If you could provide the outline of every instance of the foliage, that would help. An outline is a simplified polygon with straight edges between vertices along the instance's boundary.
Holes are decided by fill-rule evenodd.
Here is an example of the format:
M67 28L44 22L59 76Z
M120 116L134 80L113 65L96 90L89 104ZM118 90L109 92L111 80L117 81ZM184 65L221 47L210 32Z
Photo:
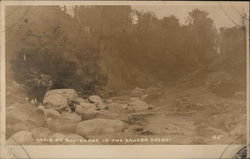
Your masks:
M242 45L243 35L237 30L233 28L218 32L214 26L213 20L209 17L209 13L198 9L195 9L189 13L184 25L180 24L179 19L172 15L167 17L159 18L151 12L147 12L136 10L132 10L131 6L77 6L65 7L61 6L45 7L29 7L25 6L12 9L27 13L18 19L15 15L12 20L7 21L7 26L14 22L14 26L7 30L7 59L11 66L9 66L15 80L22 84L29 79L34 79L33 72L39 75L44 74L49 75L53 82L53 88L74 88L82 94L102 94L106 95L121 89L128 89L136 86L143 87L147 87L161 81L174 81L190 73L203 68L211 67L217 70L230 71L235 69L224 70L230 66L239 69L245 67L244 58L244 49ZM218 54L219 46L222 52ZM236 37L236 43L233 42Z

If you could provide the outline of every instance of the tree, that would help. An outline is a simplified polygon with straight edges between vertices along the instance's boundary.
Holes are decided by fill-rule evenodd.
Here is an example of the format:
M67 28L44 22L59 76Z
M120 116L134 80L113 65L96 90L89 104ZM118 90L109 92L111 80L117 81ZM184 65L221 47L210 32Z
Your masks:
M193 63L193 67L199 66L206 66L214 60L217 55L216 44L216 29L214 26L213 20L212 19L208 17L209 13L205 11L202 11L198 9L194 9L193 11L189 13L189 15L186 19L187 24L186 31L187 35L186 36L186 42L184 42L188 45L186 46L187 50L186 55L190 61L190 65L191 64Z

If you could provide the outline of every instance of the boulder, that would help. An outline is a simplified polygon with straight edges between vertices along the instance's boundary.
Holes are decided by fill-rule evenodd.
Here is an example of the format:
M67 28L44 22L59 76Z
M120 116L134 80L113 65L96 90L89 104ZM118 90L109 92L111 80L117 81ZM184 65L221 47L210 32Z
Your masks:
M76 129L76 133L82 136L89 135L99 135L115 133L121 132L124 129L125 125L122 121L118 120L102 119L91 119L93 120L89 120L78 123Z
M18 132L13 135L7 140L7 144L14 145L19 144L17 145L24 144L31 144L34 140L32 136L32 133L28 131L20 131Z
M45 102L43 102L46 108L51 108L56 110L60 112L61 112L68 107L70 106L68 106L68 102L67 98L66 98L61 95L52 95L50 96L45 96L44 101Z
M7 138L8 138L15 133L19 131L27 130L31 130L33 127L32 125L28 125L24 123L17 123L13 125L9 125L11 124L6 125L6 129L7 133L6 134Z
M84 111L84 109L82 105L76 105L75 110L76 113L78 114L82 114Z
M80 105L83 107L84 111L89 110L96 110L96 105L91 103L85 103Z
M87 103L89 102L84 99L79 97L76 99L76 102L80 105L86 103Z
M53 131L56 132L61 132L70 133L68 132L73 133L75 130L75 128L78 122L73 121L65 119L60 119L62 118L57 119L53 119L49 118L48 121L48 128Z
M51 133L52 135L52 131L51 131L47 128L43 127L40 127L32 129L32 131L31 131L33 135L34 138L37 139L42 138L46 138L50 137Z
M35 106L34 106L29 103L25 103L23 104L19 103L15 103L7 108L6 111L6 125L7 131L6 129L7 134L6 135L7 137L12 135L16 132L22 130L30 130L36 127L40 127L46 125L46 121L45 118L44 113Z
M40 111L44 113L46 119L49 118L54 118L52 119L59 118L60 117L60 113L57 111L53 109L46 109L44 106L40 105L39 104L38 108Z
M107 99L106 102L107 103L109 104L113 102L113 100L111 99Z
M94 109L89 109L85 111L82 113L82 120L88 120L93 119L97 117L98 111L97 111Z
M63 112L61 115L61 119L69 120L73 122L77 122L81 121L81 115L76 115L78 114L74 113Z
M97 105L96 103L96 110L106 110L107 108L106 104L102 103L98 103Z
M45 98L47 95L47 97L49 96L60 95L64 97L70 101L76 101L78 98L77 92L73 89L54 89L56 90L51 90L46 93Z
M91 95L93 96L89 96L89 98L88 98L91 103L98 104L102 104L103 103L101 98L100 97L96 95Z
M76 102L77 96L77 94L75 90L73 89L56 89L54 90L48 91L45 95L44 100L43 102L46 107L47 108L51 108L56 110L60 112L65 109L71 110L68 108L70 107L69 103Z
M103 111L98 111L96 116L95 117L95 118L106 119L113 119L120 120L126 122L129 120L129 116L126 114L125 113L123 114L112 112L105 110L101 110Z
M141 100L136 98L132 98L128 105L127 109L130 111L138 112L139 111L144 111L149 109L149 105L145 102Z
M125 113L126 111L127 105L125 104L113 103L109 103L111 104L107 104L107 110L111 112L121 113Z
M44 112L48 115L46 116L54 119L61 117L59 116L61 116L59 112L53 109L46 109L46 112Z
M75 111L77 114L81 114L85 112L90 110L95 111L96 109L96 105L95 105L91 103L83 103L80 105L76 105Z
M87 120L95 118L97 113L96 106L93 104L90 103L86 103L82 105L77 105L75 111L77 114L81 115L82 120Z

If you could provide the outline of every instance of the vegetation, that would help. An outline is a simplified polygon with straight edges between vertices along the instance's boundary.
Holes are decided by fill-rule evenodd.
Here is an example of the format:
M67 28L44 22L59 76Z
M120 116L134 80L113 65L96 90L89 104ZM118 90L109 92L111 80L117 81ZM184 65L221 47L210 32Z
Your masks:
M174 16L165 17L160 19L151 12L145 12L137 10L133 10L130 6L75 6L70 8L61 6L37 7L16 7L7 8L7 13L11 13L15 9L23 17L14 16L8 19L6 23L9 27L7 31L7 59L10 64L7 68L16 81L27 86L27 80L38 78L42 74L50 76L53 83L52 88L73 88L84 94L98 94L102 96L110 95L111 91L116 91L122 89L128 89L136 86L145 87L155 84L160 81L175 81L191 73L201 69L208 73L215 71L224 71L232 74L239 79L244 81L245 71L245 32L240 28L224 28L219 31L215 28L213 20L209 17L209 13L198 9L195 9L187 15L186 24L181 25L178 19Z

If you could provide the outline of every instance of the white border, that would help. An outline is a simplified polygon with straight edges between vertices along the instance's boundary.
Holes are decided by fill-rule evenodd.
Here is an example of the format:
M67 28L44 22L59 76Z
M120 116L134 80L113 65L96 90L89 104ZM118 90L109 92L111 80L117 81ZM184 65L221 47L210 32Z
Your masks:
M247 66L246 70L247 76L246 75L247 89L246 93L247 97L246 99L247 101L247 131L247 157L250 158L250 151L249 153L250 149L249 147L250 143L250 126L249 128L250 124L250 57L249 53L250 55L249 48L250 50L249 46L250 48L249 41L249 22L250 18L249 11L247 13L247 18L246 22L247 20L246 27L246 54ZM248 5L248 10L250 9Z
M4 145L6 140L5 139L5 124L1 124L4 123L5 123L5 87L5 30L5 6L1 3L0 2L1 7L0 12L1 19L0 20L0 29L1 41L0 39L1 44L0 45L1 65L0 69L1 69L0 93L1 97L0 98L0 134L0 141L1 145L0 150L0 154L3 154L4 148L2 145ZM0 157L1 159L1 155Z
M231 145L229 148L228 145L89 145L91 146L83 145L61 145L59 146L23 146L28 152L32 159L45 158L176 158L206 158L215 159L219 158L222 152L228 147L228 149L222 158L231 158L233 154L244 145ZM249 4L249 2L192 2L182 1L177 2L155 1L108 1L37 1L5 1L1 3L1 80L1 94L2 92L1 101L1 105L3 106L1 110L1 114L5 114L5 45L5 36L4 29L5 25L4 16L5 14L4 9L6 5L74 5L167 5L178 6L182 5L193 6L203 5L206 3L206 6L217 6L221 4L226 5L238 5L244 3ZM5 151L12 147L13 150L20 149L18 146L5 146L5 136L1 135L1 155L3 155L3 151ZM249 40L247 37L247 59L249 59ZM249 60L247 60L247 78L249 79L249 64ZM249 81L247 79L247 96L249 96ZM5 115L1 115L1 123L5 123ZM249 116L249 98L247 98L247 110ZM5 130L5 124L1 124L1 130ZM248 24L247 25L247 31L249 31ZM249 117L247 117L248 121L248 126L249 124ZM249 126L247 130L249 133Z
M52 5L159 5L157 6L162 5L181 6L184 6L182 5L189 6L204 6L204 2L206 6L218 6L223 4L223 6L240 5L244 4L245 3L246 5L250 2L241 2L223 1L224 2L216 1L191 1L193 2L187 1L39 1L33 0L35 1L30 0L32 1L2 1L2 4L5 5L41 5L45 6Z

